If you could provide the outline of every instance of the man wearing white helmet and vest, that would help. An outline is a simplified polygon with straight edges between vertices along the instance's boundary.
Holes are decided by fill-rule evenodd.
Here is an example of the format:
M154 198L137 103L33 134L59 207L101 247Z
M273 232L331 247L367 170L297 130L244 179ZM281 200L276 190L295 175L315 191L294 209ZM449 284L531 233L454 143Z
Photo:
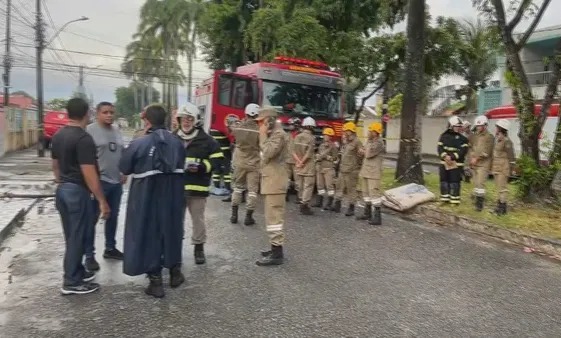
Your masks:
M186 152L185 167L185 189L186 209L190 212L192 223L192 234L191 239L194 246L194 255L196 264L205 264L204 246L206 239L205 209L211 181L211 174L214 168L221 165L224 158L223 154L218 143L200 127L197 127L198 117L198 108L190 103L188 103L178 111L176 116L178 127L174 134L182 141Z
M443 202L448 202L454 205L460 205L461 185L463 166L469 145L467 138L461 134L462 122L460 118L456 116L451 116L448 122L448 129L440 136L437 149L439 155L441 159L441 163L439 172L440 176L440 187L441 193L440 200Z
M475 120L475 126L476 130L471 140L469 155L469 159L468 159L470 167L473 171L474 193L476 199L475 204L476 211L482 211L484 206L485 192L485 186L490 170L494 144L494 136L487 130L488 124L487 117L482 115L477 117Z
M508 131L511 123L505 119L501 119L496 124L496 142L494 147L492 165L492 171L499 196L496 209L494 210L497 215L505 215L507 212L508 184L508 179L515 163L515 156L513 144L508 135Z
M230 220L235 225L238 221L238 208L242 201L242 195L246 186L248 191L247 195L246 214L244 223L247 227L256 223L253 216L257 200L257 194L259 186L259 171L260 161L259 138L259 128L256 119L260 109L258 105L253 103L247 105L245 109L246 118L238 125L233 128L232 132L236 141L233 155L234 177L234 190L232 196L232 212Z
M303 130L294 140L293 151L292 155L295 161L296 172L297 176L296 181L300 189L298 196L301 202L300 209L301 214L306 215L313 215L313 212L310 207L310 203L313 193L315 182L315 138L313 134L313 129L316 125L315 121L312 117L307 117L303 120L302 125Z

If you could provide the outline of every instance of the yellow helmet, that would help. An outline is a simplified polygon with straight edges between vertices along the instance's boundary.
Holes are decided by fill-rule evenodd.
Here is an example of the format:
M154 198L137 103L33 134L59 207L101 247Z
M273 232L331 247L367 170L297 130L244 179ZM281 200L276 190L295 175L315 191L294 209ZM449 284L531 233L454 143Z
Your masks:
M382 133L382 128L383 130L382 124L378 122L374 122L369 125L368 130L380 134Z
M335 133L333 129L329 127L328 127L324 129L322 133L323 135L334 136L335 136Z
M356 133L356 124L353 122L348 122L343 125L343 131L350 131L354 133Z

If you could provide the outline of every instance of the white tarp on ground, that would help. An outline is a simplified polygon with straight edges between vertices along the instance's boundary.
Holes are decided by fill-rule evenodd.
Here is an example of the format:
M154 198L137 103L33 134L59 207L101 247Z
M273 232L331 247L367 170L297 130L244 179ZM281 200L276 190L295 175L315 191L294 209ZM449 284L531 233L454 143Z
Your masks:
M398 211L406 211L420 204L431 201L435 199L435 195L422 185L412 183L406 185L385 191L382 199L385 206Z

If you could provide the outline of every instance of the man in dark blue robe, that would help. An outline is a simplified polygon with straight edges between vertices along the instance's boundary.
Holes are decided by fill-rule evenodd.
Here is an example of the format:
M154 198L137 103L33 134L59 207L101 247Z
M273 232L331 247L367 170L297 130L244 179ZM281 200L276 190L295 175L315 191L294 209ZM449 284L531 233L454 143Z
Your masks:
M123 269L125 274L133 276L147 274L150 281L149 286L145 289L146 294L159 298L165 296L162 280L162 267L170 269L170 287L179 287L185 280L181 271L182 255L182 245L184 230L184 175L185 153L184 148L180 140L165 129L166 112L161 105L152 105L146 108L146 121L148 128L146 135L132 141L128 148L124 150L120 165L121 172L125 175L131 175L132 180L129 192L125 228Z

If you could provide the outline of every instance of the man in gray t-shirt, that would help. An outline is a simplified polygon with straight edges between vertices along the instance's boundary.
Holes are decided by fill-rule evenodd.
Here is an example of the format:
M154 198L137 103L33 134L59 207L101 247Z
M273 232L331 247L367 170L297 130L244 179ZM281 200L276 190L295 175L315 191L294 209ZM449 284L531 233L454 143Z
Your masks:
M103 256L104 258L122 260L123 256L122 252L116 249L116 232L119 212L123 190L122 186L126 181L126 177L122 175L119 170L119 163L124 146L123 138L119 129L113 125L115 112L112 104L108 102L100 102L97 107L97 114L95 122L87 126L87 132L93 137L97 150L97 158L103 190L111 211L109 218L105 222L105 250ZM99 265L95 259L95 228L98 218L99 211L96 206L96 218L92 220L92 226L89 230L85 248L86 260L86 268L90 271L94 271L99 270Z

